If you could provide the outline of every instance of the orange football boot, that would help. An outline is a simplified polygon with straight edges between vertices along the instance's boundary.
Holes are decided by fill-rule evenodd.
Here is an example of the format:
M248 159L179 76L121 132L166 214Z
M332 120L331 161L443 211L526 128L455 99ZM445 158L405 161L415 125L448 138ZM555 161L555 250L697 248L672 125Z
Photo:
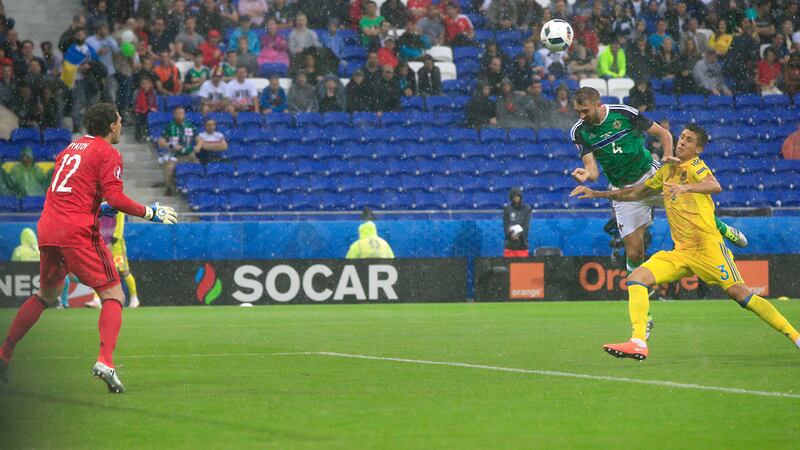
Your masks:
M628 342L617 344L607 344L603 346L603 350L614 357L621 358L632 358L641 361L645 360L649 355L649 351L647 347L643 347L632 341L626 341Z

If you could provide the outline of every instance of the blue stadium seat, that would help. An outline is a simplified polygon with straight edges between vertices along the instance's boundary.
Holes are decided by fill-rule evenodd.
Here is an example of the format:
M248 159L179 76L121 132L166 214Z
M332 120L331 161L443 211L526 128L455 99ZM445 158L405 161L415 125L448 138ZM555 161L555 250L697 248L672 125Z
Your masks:
M352 115L352 123L354 127L363 128L373 128L378 126L379 119L376 113L370 112L354 112Z
M614 96L601 96L601 101L605 104L618 104L620 103L620 99L618 97Z
M676 109L678 106L676 97L671 95L655 94L655 100L657 108L661 110L665 110Z
M734 110L734 97L732 96L712 95L707 98L707 107L711 110L728 112Z
M202 177L205 173L203 165L198 163L188 163L182 162L176 164L176 170L175 174L177 178L188 177L192 176L197 177Z
M542 193L534 194L532 199L531 206L535 209L562 209L566 208L568 196L564 193L558 192L552 193Z
M403 127L411 125L411 117L413 113L405 112L385 112L381 117L381 122L383 127L388 128Z
M177 186L182 193L189 194L210 193L214 191L215 187L212 185L210 180L205 178L193 176L191 177L177 178Z
M461 144L475 144L479 142L480 138L478 133L475 129L469 128L453 128L447 132L448 143Z
M267 163L263 162L242 162L237 165L235 176L249 178L255 176L264 176L268 171L268 167Z
M537 137L535 131L531 129L509 129L508 134L509 144L519 144L523 143L536 144L537 142Z
M207 212L218 212L225 211L227 205L227 201L224 196L206 193L201 193L194 195L190 195L188 199L193 210Z
M786 95L768 95L763 97L763 103L764 109L768 110L779 109L788 109L791 105L791 99Z
M472 195L463 193L447 192L444 197L444 204L446 205L446 209L455 210L461 210L472 209L473 207Z
M451 128L460 127L464 125L465 119L465 115L463 112L463 108L457 107L454 111L448 112L441 112L436 114L435 117L434 126L441 128Z
M278 63L266 63L259 66L259 72L260 76L265 78L269 78L273 75L277 75L281 77L285 77L289 74L288 66L284 64Z
M220 176L233 178L236 171L235 165L229 163L224 162L220 163L210 163L206 165L205 172L207 177L213 177Z
M289 198L285 195L271 192L263 192L258 194L259 209L263 211L283 211L288 209Z
M359 45L347 45L342 50L341 59L350 62L361 62L365 61L367 57L367 51L363 46Z
M248 211L254 211L258 210L259 204L259 196L256 194L232 193L227 196L226 210L237 212Z
M683 109L699 110L705 107L705 98L701 95L682 95L678 97L678 103L680 108Z
M699 109L692 112L692 121L697 124L703 126L710 126L722 124L720 118L725 117L726 114L723 114L719 111L715 111Z
M353 196L348 194L328 193L324 197L320 197L321 207L323 211L345 211L355 209L355 206L353 202Z
M715 126L713 127L708 127L707 130L709 137L710 141L716 144L719 144L735 142L738 140L738 134L735 128L731 127L723 126Z
M495 35L494 31L487 30L481 29L476 29L475 31L474 40L480 43L485 43L489 41L495 40Z
M277 192L278 186L278 180L274 177L267 177L262 174L247 177L247 192L258 193L272 193Z
M218 127L234 127L234 117L230 113L226 112L210 112L206 114L206 119L210 119L215 121Z
M237 114L236 119L236 123L237 127L249 129L250 128L256 128L260 127L262 120L261 114L253 112L243 111Z
M456 61L457 73L460 78L473 78L477 76L481 69L480 64L477 60L464 59L457 62Z
M426 99L427 110L431 112L444 112L452 110L452 102L449 96L428 96Z
M226 154L228 161L232 162L249 161L253 159L254 155L252 151L248 146L231 143L229 141L228 148Z
M782 142L792 133L797 130L797 124L790 124L788 125L781 125L773 126L767 129L766 132L760 134L762 141L767 142L771 142L778 141Z
M21 212L38 212L42 210L44 205L45 197L43 196L31 196L27 197L23 197L20 201L20 208Z
M317 128L323 126L323 119L321 114L317 112L298 112L295 116L295 125L297 128L306 130L310 128Z
M800 206L800 190L796 189L791 190L785 190L780 193L776 202L776 205L786 207L796 207Z
M453 47L453 60L457 63L463 60L477 61L483 53L483 49L476 47Z
M299 160L296 164L296 170L294 174L296 176L302 176L306 177L325 174L328 170L328 166L325 162L303 159L305 160Z
M281 193L307 193L310 189L310 184L306 178L301 178L294 176L285 176L279 178L279 185L277 191Z
M443 194L431 192L420 192L413 195L413 205L415 209L426 210L435 210L442 209L445 204L445 198Z
M49 144L62 149L68 145L71 141L71 134L69 130L61 128L48 128L42 131L42 140L45 144Z
M426 192L430 191L431 185L430 178L425 176L403 175L400 179L399 188L404 192Z
M410 209L414 199L413 195L411 194L392 192L385 192L381 194L381 202L384 209L389 210L405 210Z
M172 96L167 96L165 99L165 108L167 111L171 111L175 108L180 106L189 111L194 111L195 100L192 96L186 95L174 95Z
M276 144L283 145L298 144L302 141L303 135L303 131L298 129L283 129L281 130L277 130L274 134L274 141Z
M443 144L448 142L448 138L447 133L444 133L443 130L437 129L432 129L428 128L426 129L422 129L420 133L420 143L426 145L432 145Z
M18 159L20 153L19 148L15 145L6 144L5 142L0 141L0 161L14 161Z
M19 201L16 197L12 196L0 196L0 212L18 212L20 209L20 205Z
M283 161L269 161L267 167L267 173L264 175L270 176L291 175L296 171L295 163L291 162Z
M337 183L332 178L319 174L314 176L309 179L308 188L310 192L314 192L322 194L325 194L337 192Z
M403 111L424 111L425 107L423 98L419 96L405 97L405 96L401 98L401 103Z
M214 190L214 193L222 194L243 193L247 191L247 180L243 178L231 178L227 176L217 176L212 179L216 179ZM208 180L211 177L207 177Z
M533 166L533 172L538 175L555 174L560 174L566 176L570 169L568 164L566 160L549 160Z
M33 154L34 159L38 161L54 161L57 154L65 148L62 146L57 147L51 144L33 144L31 147Z
M158 112L150 112L147 116L147 120L148 126L161 125L169 123L172 119L172 112L156 111Z
M271 112L273 113L266 114L263 119L263 126L268 129L273 129L288 128L293 126L294 122L294 117L290 113L278 112Z
M502 208L505 200L505 193L497 193L479 192L474 194L473 199L473 208L480 210L494 210Z
M323 115L323 124L324 128L337 127L350 127L350 115L346 112L329 112L324 114Z
M761 108L762 104L762 97L757 94L740 94L735 97L735 105L737 109L752 108Z
M569 136L563 130L554 128L543 128L538 131L538 140L540 144L557 143L565 142L569 142Z
M31 145L40 143L41 139L40 133L37 128L17 128L11 131L10 140L11 143L22 146L27 145Z
M480 132L480 140L483 145L500 146L505 144L507 137L506 130L501 128L483 128Z

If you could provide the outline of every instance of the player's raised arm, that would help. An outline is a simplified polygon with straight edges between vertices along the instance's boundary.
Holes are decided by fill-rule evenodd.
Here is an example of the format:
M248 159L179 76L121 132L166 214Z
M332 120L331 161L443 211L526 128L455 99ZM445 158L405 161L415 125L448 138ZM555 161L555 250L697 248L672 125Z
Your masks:
M663 150L663 156L662 161L664 161L668 158L673 156L673 137L671 133L654 121L651 126L647 129L647 133L657 138Z

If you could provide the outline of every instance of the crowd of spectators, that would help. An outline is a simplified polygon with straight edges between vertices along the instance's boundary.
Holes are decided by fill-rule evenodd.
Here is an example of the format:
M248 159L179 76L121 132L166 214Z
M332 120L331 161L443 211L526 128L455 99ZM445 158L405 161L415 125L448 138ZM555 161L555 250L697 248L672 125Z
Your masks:
M563 81L597 77L634 79L631 102L648 109L657 108L647 81L653 78L672 81L676 95L689 93L723 95L757 92L764 95L800 93L800 9L798 0L577 0L571 4L564 0L488 0L468 2L417 0L388 0L379 4L366 0L86 0L87 13L76 15L56 46L43 41L36 56L34 42L18 38L13 22L0 9L0 102L17 115L20 127L62 127L64 115L71 116L73 131L81 131L82 110L97 100L116 102L126 122L137 125L137 139L145 139L146 116L157 108L157 96L186 95L200 97L202 112L224 111L231 112L372 111L380 113L399 109L404 96L443 94L442 73L426 50L436 46L481 47L480 70L468 113L470 125L510 127L567 127L575 115L562 106L569 90L542 93L542 83L557 87ZM539 44L541 24L555 17L569 21L574 26L574 43L568 52L554 54ZM339 76L348 48L341 31L356 30L367 58L345 86ZM519 29L519 42L495 42L476 35L486 29L501 33ZM269 86L260 93L251 77L270 77ZM276 76L292 78L292 86L285 90ZM409 64L413 62L423 63L416 73Z

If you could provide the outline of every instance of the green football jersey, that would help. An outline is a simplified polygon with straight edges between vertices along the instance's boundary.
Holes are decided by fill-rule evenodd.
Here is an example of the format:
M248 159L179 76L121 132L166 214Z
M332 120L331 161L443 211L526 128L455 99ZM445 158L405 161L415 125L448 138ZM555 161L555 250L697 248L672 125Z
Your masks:
M598 125L593 125L580 120L571 128L571 138L578 148L582 157L588 153L592 153L602 168L612 186L621 187L632 184L640 179L653 167L654 163L651 153L645 148L645 132L652 126L653 121L642 115L634 108L624 105L607 105L607 117Z

